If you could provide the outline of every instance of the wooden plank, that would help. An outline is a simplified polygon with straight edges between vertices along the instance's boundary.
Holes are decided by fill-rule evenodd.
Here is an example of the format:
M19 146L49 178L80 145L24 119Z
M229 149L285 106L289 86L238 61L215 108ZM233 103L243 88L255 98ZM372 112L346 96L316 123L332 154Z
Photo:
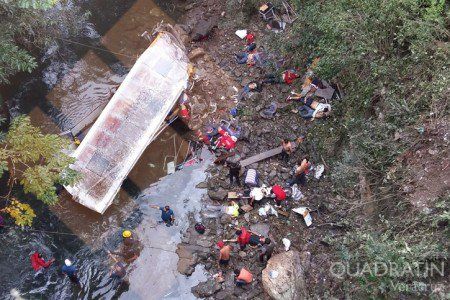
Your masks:
M266 159L281 153L282 151L282 145L278 147L274 148L253 156L241 161L240 163L242 167L245 167L256 162ZM297 146L297 142L291 142L292 149L293 153L296 150Z
M281 153L282 151L282 146L279 146L279 147L266 151L246 159L241 161L240 163L242 167L244 167L254 163L268 158Z

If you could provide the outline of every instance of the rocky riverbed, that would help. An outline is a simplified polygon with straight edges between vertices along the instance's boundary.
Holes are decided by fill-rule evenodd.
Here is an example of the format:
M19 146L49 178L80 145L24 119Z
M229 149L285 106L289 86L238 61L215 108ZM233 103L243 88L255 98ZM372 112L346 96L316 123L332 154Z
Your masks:
M228 192L242 192L241 188L229 186L228 169L220 165L213 165L207 169L208 179L197 186L208 190L203 199L202 222L207 228L205 234L200 235L193 228L194 220L178 247L178 271L188 276L193 273L197 264L202 264L209 274L208 280L193 288L193 293L200 298L215 299L266 299L273 297L277 299L294 299L307 298L313 295L325 295L335 283L329 275L330 260L328 256L329 250L325 235L340 235L340 227L336 227L328 215L334 209L326 173L318 180L310 176L306 188L301 189L306 197L297 202L290 199L277 216L260 216L257 209L274 200L265 199L255 205L254 209L241 214L237 219L221 212ZM235 35L235 31L244 27L238 15L239 8L230 8L220 1L210 0L200 2L186 1L186 12L178 27L184 33L184 39L196 69L196 81L191 92L193 120L190 125L195 129L227 120L242 128L236 150L243 159L278 146L283 138L294 140L301 135L307 136L305 141L298 147L288 162L283 162L276 156L248 166L259 171L261 182L269 186L276 184L284 185L297 159L308 153L314 164L326 164L322 157L318 156L311 140L312 133L308 132L309 123L291 110L296 107L285 101L291 90L300 91L301 80L291 86L285 85L265 85L261 92L251 94L245 99L238 103L233 96L249 82L261 80L264 75L274 70L270 67L264 68L239 65L235 62L234 54L242 51L245 43ZM235 227L244 226L268 237L276 243L274 255L267 265L258 261L259 249L248 249L239 252L239 247L234 247L230 264L226 270L217 266L218 249L216 243L221 240L235 238ZM279 72L290 67L286 59L270 52L269 39L273 32L265 28L265 23L255 14L250 20L246 20L244 28L255 35L257 46L263 49L269 61L276 65L281 63ZM244 267L251 271L255 279L252 284L241 288L234 285L233 269ZM314 225L307 227L302 217L290 209L300 206L310 207ZM269 119L263 118L258 113L273 102L277 102L278 109L274 117ZM198 31L208 33L208 38L200 41L191 41ZM283 237L291 241L290 250L286 252L282 241ZM229 110L237 106L240 113L234 118L230 115ZM268 274L272 269L278 272L278 280L272 280ZM218 280L217 276L222 270L224 281ZM283 273L284 268L290 271ZM326 126L326 120L321 122Z

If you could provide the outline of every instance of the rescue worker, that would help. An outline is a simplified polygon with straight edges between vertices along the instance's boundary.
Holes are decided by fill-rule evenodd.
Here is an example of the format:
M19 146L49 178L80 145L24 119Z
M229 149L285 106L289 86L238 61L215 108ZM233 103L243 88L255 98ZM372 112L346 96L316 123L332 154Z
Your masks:
M74 283L80 286L80 282L79 279L77 275L77 269L72 263L69 259L65 259L64 265L63 266L61 270L63 274L67 276L73 284Z
M151 208L158 209L161 211L161 216L162 222L164 222L165 223L167 227L169 227L173 225L175 221L175 218L173 210L168 206L163 206L165 207L154 205L150 205Z
M109 254L115 255L123 257L124 261L128 264L132 263L133 261L137 259L140 253L141 249L141 247L140 242L132 237L132 232L129 230L124 230L122 233L123 242L120 251L116 252L109 252Z

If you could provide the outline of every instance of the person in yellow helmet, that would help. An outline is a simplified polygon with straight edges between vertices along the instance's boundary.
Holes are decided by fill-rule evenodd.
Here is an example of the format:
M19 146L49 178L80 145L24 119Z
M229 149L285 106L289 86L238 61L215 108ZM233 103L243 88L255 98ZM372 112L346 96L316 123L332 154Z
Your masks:
M139 255L141 250L141 245L139 241L139 240L133 238L133 233L129 230L124 230L122 233L123 242L121 247L121 251L115 252L109 252L109 254L114 255L122 256L126 263L131 263L138 258Z

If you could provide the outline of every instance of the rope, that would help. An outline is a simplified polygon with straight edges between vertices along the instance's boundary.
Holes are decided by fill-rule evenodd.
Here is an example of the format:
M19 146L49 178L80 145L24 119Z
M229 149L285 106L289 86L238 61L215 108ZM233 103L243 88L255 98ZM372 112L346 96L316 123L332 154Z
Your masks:
M68 233L52 231L41 230L33 229L27 229L27 231L38 232L53 234L66 235L77 236L77 235L72 233ZM19 228L16 226L3 225L2 227L15 228Z
M64 235L77 236L76 234L60 232L52 231L41 230L31 229L27 229L27 231L39 232L46 233ZM145 248L149 248L164 251L174 253L176 253L176 251L170 250L152 246L144 246ZM16 226L3 225L3 227L14 228L19 228Z
M125 54L112 51L98 47L86 44L79 42L74 41L62 38L56 37L54 38L61 40L65 42L74 44L97 50L107 52L116 55L122 56L133 59L135 59L138 57L127 55Z

